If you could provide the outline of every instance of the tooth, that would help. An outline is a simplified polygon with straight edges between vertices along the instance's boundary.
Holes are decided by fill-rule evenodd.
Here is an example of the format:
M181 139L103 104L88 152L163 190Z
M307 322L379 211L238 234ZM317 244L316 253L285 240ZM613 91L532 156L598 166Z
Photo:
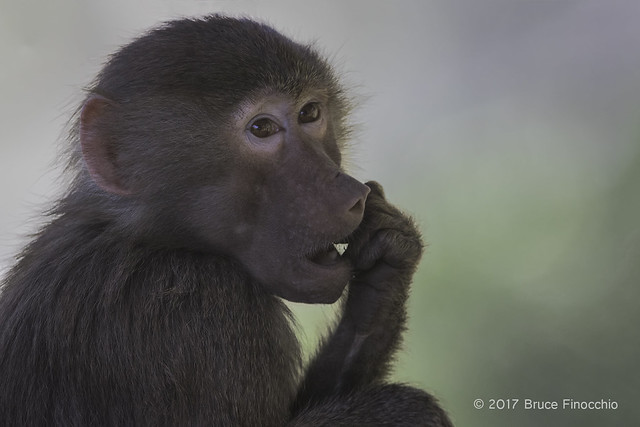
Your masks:
M341 257L346 250L348 246L348 243L333 243L333 245L336 250Z

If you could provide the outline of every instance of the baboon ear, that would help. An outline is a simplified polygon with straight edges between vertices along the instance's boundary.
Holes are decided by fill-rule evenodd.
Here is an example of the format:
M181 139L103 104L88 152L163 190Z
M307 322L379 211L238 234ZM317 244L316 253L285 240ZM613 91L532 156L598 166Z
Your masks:
M106 130L105 124L109 121L109 113L115 106L111 100L99 95L91 95L85 102L81 110L79 135L83 157L90 175L95 182L103 189L108 192L121 195L127 195L131 193L123 183L121 177L121 172L118 168L117 159L117 149L116 145Z

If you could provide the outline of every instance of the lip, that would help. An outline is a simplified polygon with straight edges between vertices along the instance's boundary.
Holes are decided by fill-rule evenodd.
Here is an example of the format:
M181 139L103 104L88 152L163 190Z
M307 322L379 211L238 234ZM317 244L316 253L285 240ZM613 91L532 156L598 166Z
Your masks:
M321 266L329 267L337 264L344 260L342 257L348 246L345 239L340 239L333 243L329 243L323 248L314 251L307 255L305 258L312 263Z
M305 258L312 263L320 266L324 266L329 267L334 265L339 262L341 257L333 244L328 244L327 246L319 250L313 252Z

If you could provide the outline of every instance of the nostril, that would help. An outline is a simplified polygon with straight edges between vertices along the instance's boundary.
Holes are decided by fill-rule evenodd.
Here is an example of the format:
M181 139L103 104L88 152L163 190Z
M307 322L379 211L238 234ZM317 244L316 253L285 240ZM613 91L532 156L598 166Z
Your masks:
M359 185L360 194L357 198L349 210L348 209L349 214L356 215L361 217L364 213L366 200L370 191L371 191L369 187L363 184L358 183Z
M341 215L347 214L347 221L360 221L364 213L366 201L368 196L371 191L371 188L339 170L335 172L335 182L337 193L339 196L339 208L338 212L345 212Z
M349 209L349 213L361 215L364 210L365 202L365 198L361 198L356 201L356 203Z

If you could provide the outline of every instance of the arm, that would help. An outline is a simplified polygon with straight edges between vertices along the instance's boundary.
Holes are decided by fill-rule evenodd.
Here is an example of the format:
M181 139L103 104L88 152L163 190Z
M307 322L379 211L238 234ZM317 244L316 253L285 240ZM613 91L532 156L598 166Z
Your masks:
M411 220L386 201L382 187L374 182L368 182L371 192L368 197L363 220L360 226L349 240L349 246L345 254L352 260L354 267L354 277L350 284L342 316L334 332L325 341L309 368L298 395L294 408L299 408L337 394L345 394L357 389L383 382L390 368L391 360L401 341L401 335L405 328L406 312L405 306L411 281L422 252L423 246L420 235Z

